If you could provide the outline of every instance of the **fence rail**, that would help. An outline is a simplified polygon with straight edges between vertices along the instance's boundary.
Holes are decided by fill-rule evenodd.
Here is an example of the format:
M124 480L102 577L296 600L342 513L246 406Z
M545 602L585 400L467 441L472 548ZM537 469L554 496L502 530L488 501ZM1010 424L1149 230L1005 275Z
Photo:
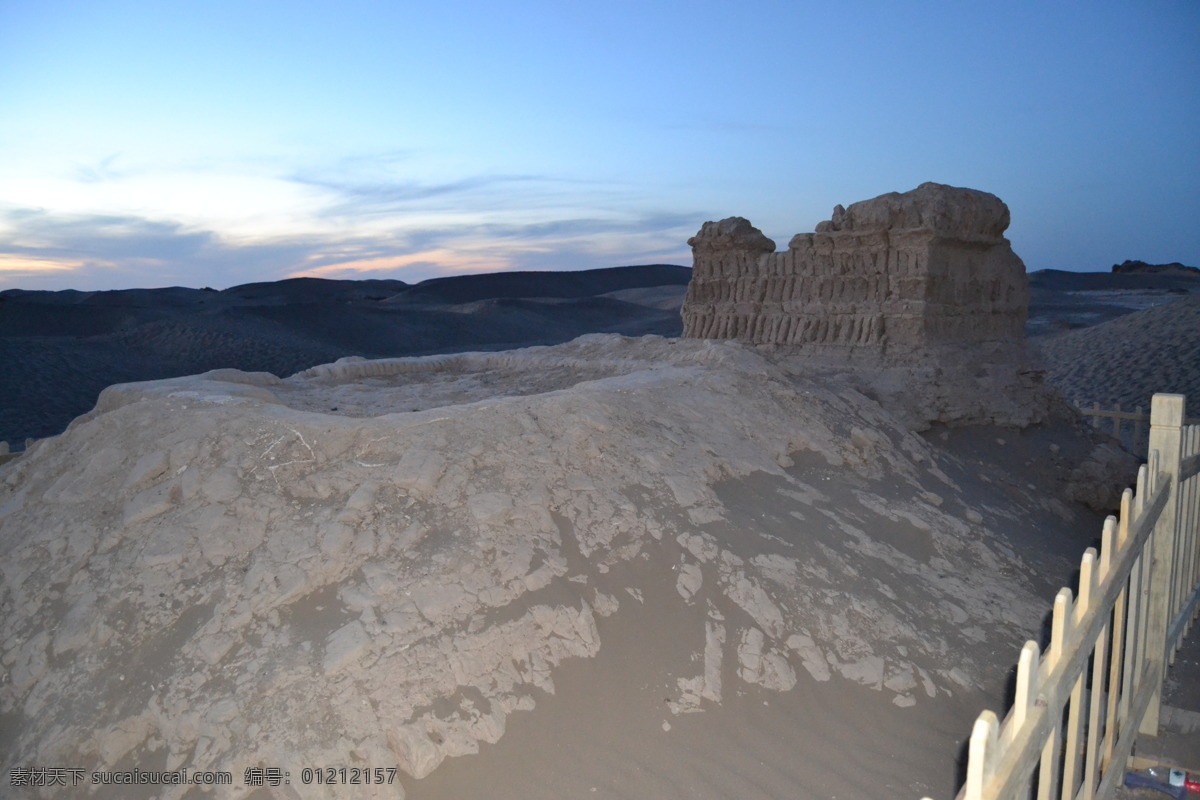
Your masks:
M1102 420L1111 420L1111 434L1133 452L1146 457L1148 442L1146 436L1150 415L1145 412L1142 406L1138 406L1132 411L1123 411L1120 402L1111 409L1103 408L1099 402L1094 402L1087 406L1084 401L1076 399L1073 404L1082 415L1090 417L1093 428L1099 430L1103 428ZM1200 418L1185 419L1184 425L1200 424Z
M1163 678L1196 615L1200 589L1200 425L1185 425L1185 397L1158 393L1151 401L1148 463L1139 468L1135 490L1125 490L1118 515L1104 522L1100 550L1088 548L1082 558L1077 597L1066 587L1054 599L1050 642L1044 654L1035 641L1028 641L1019 653L1014 704L1002 723L990 709L980 714L970 735L966 781L956 800L993 800L1034 797L1040 800L1108 800L1123 781L1126 765L1138 734L1158 735Z

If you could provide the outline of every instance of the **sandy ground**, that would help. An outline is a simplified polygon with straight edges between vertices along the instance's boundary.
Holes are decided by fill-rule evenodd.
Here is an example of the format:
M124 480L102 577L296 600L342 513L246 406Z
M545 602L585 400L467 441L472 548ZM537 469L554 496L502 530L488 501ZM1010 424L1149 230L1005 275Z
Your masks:
M1071 399L1083 405L1099 402L1109 409L1119 402L1126 411L1139 407L1148 411L1151 396L1155 391L1185 394L1190 398L1200 398L1200 295L1189 295L1093 326L1033 339L1034 344L1050 367L1049 379Z
M1175 767L1190 773L1194 782L1200 775L1200 637L1194 627L1168 669L1164 686L1163 703L1166 711L1160 721L1162 735L1157 737L1140 736L1134 754L1151 763L1160 766L1159 775L1163 774L1161 766ZM1161 791L1146 788L1122 788L1117 793L1119 800L1153 800L1169 796Z
M550 347L383 361L326 358L286 379L234 370L111 387L91 412L0 470L0 763L111 769L220 769L235 773L230 790L113 787L23 796L143 798L743 798L952 797L962 781L964 741L979 710L1007 708L1017 650L1028 637L1044 641L1050 600L1100 533L1100 514L1073 501L1080 467L1097 458L1104 442L1069 418L1021 429L990 426L912 428L906 416L787 356L726 344L602 335ZM581 298L638 307L636 325L658 324L677 302L672 285L576 285L575 294L527 299L490 279L463 286L438 282L406 298L384 285L351 302L446 314L581 318ZM399 777L391 787L303 784L303 767L396 767ZM1187 297L1056 336L1103 335L1128 319L1152 342ZM259 320L297 320L292 307L313 285L243 289ZM290 785L257 789L238 785L248 765L288 769ZM311 321L309 339L274 327L288 354L329 343ZM169 315L127 328L133 337L180 322ZM1124 380L1158 379L1133 363ZM1099 468L1089 481L1124 480ZM318 286L329 295L363 288Z

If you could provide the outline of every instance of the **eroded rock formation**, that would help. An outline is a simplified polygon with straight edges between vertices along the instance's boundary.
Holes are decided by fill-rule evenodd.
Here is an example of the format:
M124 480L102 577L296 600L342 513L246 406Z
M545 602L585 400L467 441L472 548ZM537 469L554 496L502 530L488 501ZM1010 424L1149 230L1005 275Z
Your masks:
M1009 208L993 194L927 182L911 192L887 194L843 208L837 205L830 220L820 223L815 232L795 235L786 251L776 252L774 243L742 217L706 223L690 242L694 255L693 274L682 310L685 338L728 339L780 348L805 362L805 369L840 370L861 391L893 407L911 410L910 422L919 428L933 421L962 424L989 423L1024 425L1045 419L1056 405L1041 385L1041 373L1031 368L1024 335L1029 293L1024 266L1002 234L1009 224Z
M685 338L737 339L746 343L792 345L829 352L866 350L894 356L921 354L942 344L1010 343L1022 340L1029 293L1023 264L1002 235L1009 223L1009 209L998 197L981 191L927 183L910 192L887 194L843 208L837 205L830 220L819 224L815 233L796 234L784 252L775 252L775 243L744 219L736 217L705 224L689 242L694 252L694 272L683 310Z

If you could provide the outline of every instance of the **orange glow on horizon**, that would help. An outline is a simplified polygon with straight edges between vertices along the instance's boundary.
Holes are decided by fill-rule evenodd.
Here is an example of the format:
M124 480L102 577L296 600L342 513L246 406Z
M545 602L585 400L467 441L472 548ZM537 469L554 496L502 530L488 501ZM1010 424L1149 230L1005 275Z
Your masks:
M481 257L446 249L439 249L397 256L388 256L348 261L296 271L288 274L288 279L301 277L354 279L364 273L400 270L414 265L429 266L449 273L470 272L488 272L510 269L512 265L508 259L494 256Z
M5 273L35 276L50 273L75 271L84 266L84 262L76 260L57 260L31 257L13 254L6 254L0 253L0 273L5 277L16 277Z

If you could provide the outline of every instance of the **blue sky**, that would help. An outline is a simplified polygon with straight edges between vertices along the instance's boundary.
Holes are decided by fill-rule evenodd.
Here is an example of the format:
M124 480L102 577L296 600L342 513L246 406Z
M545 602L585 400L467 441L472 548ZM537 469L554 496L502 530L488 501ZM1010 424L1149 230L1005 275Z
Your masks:
M832 207L934 181L990 191L1009 203L1013 222L1007 234L1029 269L1105 270L1125 258L1200 264L1200 3L1189 0L1058 2L625 2L386 2L382 0L193 2L0 0L0 288L104 289L177 285L219 287L298 275L419 280L438 275L506 269L570 269L645 263L691 263L686 241L705 220L744 215L782 246L828 217Z

